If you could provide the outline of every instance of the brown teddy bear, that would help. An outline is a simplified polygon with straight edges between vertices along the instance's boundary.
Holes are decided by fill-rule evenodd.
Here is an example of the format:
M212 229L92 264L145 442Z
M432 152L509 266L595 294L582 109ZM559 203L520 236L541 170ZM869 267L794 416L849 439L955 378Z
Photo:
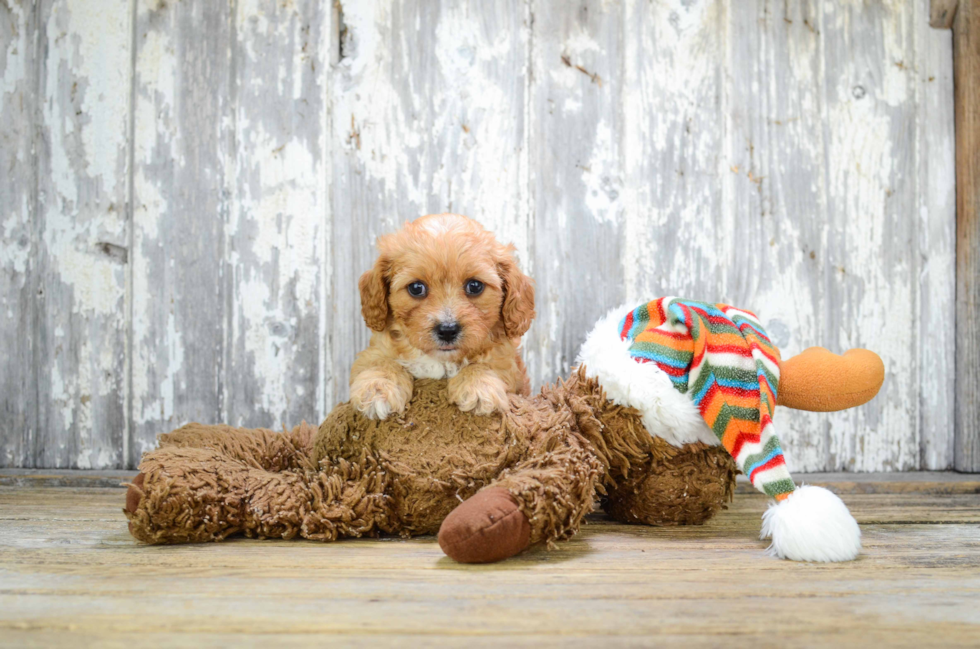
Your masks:
M217 541L238 533L261 538L303 538L324 540L382 534L416 535L440 533L440 543L449 556L468 563L504 559L537 542L552 542L573 536L599 493L609 514L620 521L656 524L701 523L732 497L736 467L723 448L694 442L678 449L646 432L637 410L608 402L597 382L580 372L533 398L512 395L510 409L502 414L483 416L460 412L448 399L445 380L417 380L411 402L403 415L380 421L364 417L347 402L335 408L318 430L304 423L287 432L190 424L160 437L160 448L145 455L127 495L126 511L134 537L148 543Z
M748 407L743 433L756 425L755 443L739 436L740 444L760 446L762 455L731 451L726 436L703 437L708 414L694 424L681 411L697 401L664 377L674 377L655 363L624 359L639 342L619 332L633 310L617 310L601 320L579 355L583 364L567 379L530 398L511 394L509 410L483 416L462 412L449 401L444 380L417 380L411 402L402 414L380 421L363 417L348 402L337 406L317 430L304 423L285 433L190 424L160 437L160 448L142 456L139 474L128 488L125 511L132 535L148 544L221 540L237 533L259 538L304 538L328 541L358 536L439 534L439 544L450 557L461 562L489 562L507 558L534 544L571 538L598 499L609 516L621 522L666 525L703 523L732 498L737 469L747 472L755 485L780 501L765 516L764 533L773 538L773 554L791 559L828 561L854 558L860 548L860 532L844 506L834 495L814 487L795 488L771 456L766 416L753 420ZM780 404L815 410L832 410L864 403L876 393L884 377L879 357L859 349L841 357L814 347L785 363L770 351L768 382L781 384ZM740 389L721 406L728 409L760 394ZM716 365L711 376L723 383L729 375ZM705 333L703 328L688 337L695 348ZM694 362L701 381L708 370ZM677 321L659 323L680 330ZM758 467L745 463L760 456Z

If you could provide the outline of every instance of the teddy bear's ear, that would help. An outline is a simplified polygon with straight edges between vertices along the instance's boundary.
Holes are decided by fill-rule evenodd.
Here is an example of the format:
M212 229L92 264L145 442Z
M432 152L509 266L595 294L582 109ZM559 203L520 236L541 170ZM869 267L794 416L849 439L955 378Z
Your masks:
M368 327L374 331L382 331L386 328L389 311L388 302L388 294L389 288L387 274L390 264L389 260L382 255L378 257L373 268L365 272L359 279L359 286L362 315Z
M514 247L508 245L498 262L498 271L503 281L504 299L501 308L502 319L507 336L513 338L522 336L529 328L536 314L534 309L535 299L535 291L533 281L520 270L513 254Z

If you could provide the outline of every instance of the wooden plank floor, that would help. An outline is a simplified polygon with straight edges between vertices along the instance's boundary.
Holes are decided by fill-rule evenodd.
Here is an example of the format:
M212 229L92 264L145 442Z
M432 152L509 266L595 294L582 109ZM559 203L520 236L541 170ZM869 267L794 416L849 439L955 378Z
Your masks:
M793 563L769 558L757 536L765 500L759 496L739 493L733 506L706 526L671 529L616 525L594 516L579 536L556 551L535 550L500 564L482 567L456 565L442 554L433 538L349 541L334 543L235 540L220 544L160 547L142 546L129 537L121 510L123 493L120 489L0 485L0 646L286 646L519 646L628 646L679 644L686 646L980 646L980 493L853 493L843 495L864 529L865 552L855 563L827 565Z

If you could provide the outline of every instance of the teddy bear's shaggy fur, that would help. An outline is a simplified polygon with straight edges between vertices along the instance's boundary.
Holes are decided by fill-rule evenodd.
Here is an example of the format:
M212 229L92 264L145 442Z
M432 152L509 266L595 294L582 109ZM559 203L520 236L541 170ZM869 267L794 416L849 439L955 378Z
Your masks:
M192 424L160 437L160 448L143 455L139 475L128 491L126 511L132 535L148 544L221 540L235 534L261 538L304 538L328 541L340 538L382 534L406 536L435 533L453 510L482 490L484 495L509 494L529 526L510 554L531 543L550 543L573 536L598 499L611 517L624 522L662 525L703 523L732 498L736 469L725 448L695 443L677 449L646 431L637 411L608 402L597 382L581 372L531 398L511 394L509 411L484 417L461 412L448 401L445 381L416 380L413 398L404 414L381 421L364 418L348 403L339 405L317 430L304 423L285 433Z

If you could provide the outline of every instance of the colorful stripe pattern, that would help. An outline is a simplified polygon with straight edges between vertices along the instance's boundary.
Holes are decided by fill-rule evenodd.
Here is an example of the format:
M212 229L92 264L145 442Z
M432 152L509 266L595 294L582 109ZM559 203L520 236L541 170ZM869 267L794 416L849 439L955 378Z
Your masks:
M639 363L653 362L669 376L677 390L690 396L708 425L757 489L778 500L786 498L795 488L772 423L779 381L779 353L754 314L722 304L715 305L672 297L665 297L644 304L627 314L620 324L621 339L630 341L630 354Z

